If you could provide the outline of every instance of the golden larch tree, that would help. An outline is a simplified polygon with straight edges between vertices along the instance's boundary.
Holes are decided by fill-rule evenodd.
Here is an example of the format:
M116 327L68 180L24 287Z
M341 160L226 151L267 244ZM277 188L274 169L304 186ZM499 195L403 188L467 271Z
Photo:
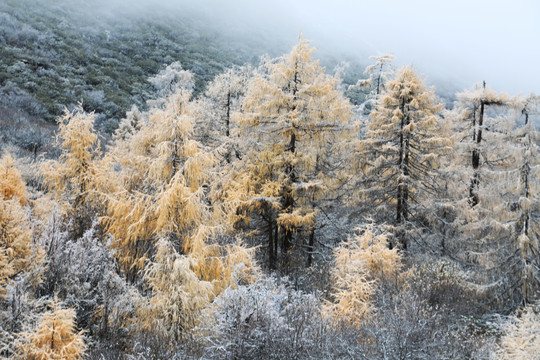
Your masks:
M244 167L247 171L237 177L236 182L240 188L244 186L244 211L239 211L240 216L251 210L266 219L268 238L270 266L273 268L279 246L283 255L289 253L294 245L294 235L302 231L310 234L307 246L313 249L316 212L316 201L333 190L329 163L338 136L343 135L343 129L351 114L351 105L338 88L340 80L325 73L318 61L313 58L314 49L309 47L309 42L301 38L288 54L280 58L265 61L258 73L250 82L242 106L243 111L238 119L242 126L241 137L250 144L250 152L246 157Z
M125 273L135 273L141 269L156 245L156 239L159 234L169 233L176 248L185 253L190 253L193 237L203 238L209 236L214 224L212 213L204 202L204 185L208 179L205 170L213 165L213 155L204 150L202 145L193 139L193 121L191 113L190 91L183 89L169 96L162 107L153 108L143 115L144 120L140 126L140 130L125 139L118 139L112 151L112 159L108 165L111 170L116 183L115 192L108 197L108 215L103 219L107 229L115 238L114 247ZM198 225L207 225L204 229ZM115 166L120 171L114 171Z
M5 154L0 162L0 299L6 294L5 287L13 277L27 270L30 263L33 252L33 246L32 228L28 214L24 206L27 201L27 197L26 187L16 167L13 159L10 154ZM35 262L39 262L42 256L35 256Z
M335 267L333 271L334 289L331 295L333 301L326 301L323 311L336 322L347 322L359 328L368 318L374 315L375 309L372 303L372 297L375 293L376 285L382 282L387 281L396 275L401 270L401 256L396 248L388 250L387 243L387 235L383 233L377 234L372 225L365 227L362 232L339 245L334 251Z
M76 236L80 237L93 221L92 207L97 204L98 198L95 169L96 167L98 140L94 130L95 115L84 111L81 105L71 111L65 110L63 115L58 119L59 131L57 138L57 144L62 148L62 154L58 160L51 160L44 163L41 169L46 184L56 195L64 212L68 217L73 219L73 231Z
M42 315L36 328L32 331L23 334L23 342L20 346L19 350L15 357L18 359L33 360L79 360L83 359L86 349L83 332L76 330L74 318L75 318L75 310L62 308L60 302L55 298L53 302L51 311L47 312Z
M202 144L194 139L194 105L189 87L176 89L140 116L139 129L125 133L123 137L118 137L111 151L111 161L107 164L113 171L114 191L107 195L108 213L103 219L105 227L114 238L112 246L123 270L131 281L142 278L148 286L149 293L141 299L137 312L137 331L162 337L168 340L171 347L175 346L196 326L203 311L224 288L235 285L239 281L252 282L258 275L258 269L253 259L252 251L241 244L221 245L214 241L215 235L225 230L226 207L212 204L207 195L213 172L216 156Z

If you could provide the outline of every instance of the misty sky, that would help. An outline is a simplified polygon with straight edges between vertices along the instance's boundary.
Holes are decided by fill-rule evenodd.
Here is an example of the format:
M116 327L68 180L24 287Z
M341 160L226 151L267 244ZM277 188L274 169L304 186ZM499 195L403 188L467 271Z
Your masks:
M540 0L372 0L368 1L326 0L207 0L186 5L199 11L219 26L225 26L227 30L254 31L253 27L270 37L282 38L288 48L297 38L301 31L321 52L348 53L356 55L362 63L368 63L368 56L394 52L397 64L412 64L430 79L451 80L462 89L483 80L499 91L525 95L532 91L540 94Z

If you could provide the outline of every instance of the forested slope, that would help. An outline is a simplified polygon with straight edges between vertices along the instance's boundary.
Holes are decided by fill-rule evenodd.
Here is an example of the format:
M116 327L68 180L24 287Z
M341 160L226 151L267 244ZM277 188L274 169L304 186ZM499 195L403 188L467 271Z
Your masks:
M262 54L262 49L247 48L240 43L225 43L216 30L202 26L197 19L191 19L189 13L174 11L168 14L163 10L139 9L127 5L121 6L114 12L108 7L100 8L99 4L82 1L7 1L0 2L0 52L0 97L2 106L22 108L30 114L52 121L62 112L63 107L82 102L85 109L99 114L98 127L109 132L115 129L119 120L132 105L144 106L146 100L153 96L152 88L147 79L172 62L179 61L195 74L195 88L197 93L216 75L233 64L240 65Z
M540 250L540 162L536 122L540 116L539 96L510 96L481 82L457 93L450 107L412 66L395 67L392 55L380 55L355 79L342 80L342 72L323 67L311 43L302 37L284 55L244 63L243 56L224 52L190 26L188 21L177 26L124 18L111 22L105 17L86 22L84 5L68 9L60 5L32 8L31 2L3 2L3 32L4 71L0 171L0 357L8 359L411 359L537 359L539 344Z

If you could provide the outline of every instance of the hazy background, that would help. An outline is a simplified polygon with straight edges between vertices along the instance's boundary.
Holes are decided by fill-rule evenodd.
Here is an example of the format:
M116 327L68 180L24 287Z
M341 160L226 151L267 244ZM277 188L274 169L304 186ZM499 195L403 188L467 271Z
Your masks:
M433 82L450 80L459 88L469 87L474 83L484 80L497 90L526 95L532 91L540 94L540 72L538 68L540 56L540 0L460 0L444 1L422 0L386 0L358 1L336 0L331 1L313 0L249 0L163 1L158 5L144 0L138 3L129 2L130 9L156 10L156 5L168 11L175 9L190 13L225 33L236 36L258 37L272 48L279 47L276 52L287 50L296 40L300 32L318 48L321 55L331 53L336 57L356 56L361 63L368 63L368 56L394 52L397 64L412 64Z

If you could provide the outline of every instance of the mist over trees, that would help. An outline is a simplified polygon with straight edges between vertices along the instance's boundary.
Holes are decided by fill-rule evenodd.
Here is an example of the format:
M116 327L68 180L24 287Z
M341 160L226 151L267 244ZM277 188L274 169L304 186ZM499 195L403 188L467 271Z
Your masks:
M0 156L0 358L5 359L434 359L537 359L539 343L540 252L539 137L540 98L536 95L512 96L494 90L484 82L456 94L450 107L412 66L396 66L392 54L375 56L362 73L330 71L322 65L312 44L301 35L288 53L249 62L215 58L207 40L193 37L189 45L200 50L197 62L166 55L164 67L150 61L134 77L66 85L47 93L42 64L13 80L10 71L29 64L23 54L28 44L46 44L62 26L25 25L30 12L14 16L15 2L2 3L2 51L12 63L0 82L2 105ZM100 49L96 59L116 62L124 58L126 69L133 69L136 45L119 35L80 30ZM139 35L152 36L156 55L178 47L167 37L168 25L149 24ZM73 73L60 71L60 64L50 62L48 76L81 79ZM108 69L89 62L80 62L80 72ZM57 51L67 57L77 46ZM77 99L81 91L96 103ZM62 112L53 104L65 102Z

